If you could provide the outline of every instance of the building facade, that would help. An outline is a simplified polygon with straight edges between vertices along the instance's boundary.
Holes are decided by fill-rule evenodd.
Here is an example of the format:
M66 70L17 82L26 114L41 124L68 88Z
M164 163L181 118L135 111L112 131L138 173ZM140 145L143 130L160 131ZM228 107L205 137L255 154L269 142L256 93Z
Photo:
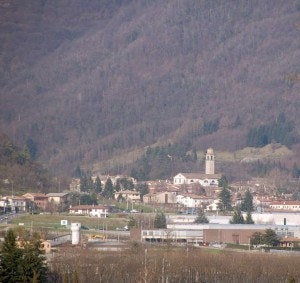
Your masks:
M197 173L179 173L175 176L173 178L173 184L176 185L193 184L198 183L202 186L218 186L219 179L221 178L221 174L215 174L215 158L214 153L212 148L208 148L205 157L205 174Z

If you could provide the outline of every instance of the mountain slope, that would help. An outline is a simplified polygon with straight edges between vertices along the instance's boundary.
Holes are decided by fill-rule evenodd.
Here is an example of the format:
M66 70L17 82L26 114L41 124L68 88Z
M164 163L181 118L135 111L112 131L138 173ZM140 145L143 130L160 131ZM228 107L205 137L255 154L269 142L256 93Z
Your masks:
M2 195L13 194L17 194L28 190L32 192L38 191L41 192L47 192L55 186L51 177L43 167L32 159L33 147L30 147L30 143L28 143L29 147L27 146L21 149L15 146L7 136L0 130L0 191Z
M19 144L30 137L38 146L38 157L55 170L71 171L78 163L86 165L103 161L127 152L134 151L150 145L176 141L201 149L210 146L220 149L234 150L246 146L246 135L250 127L271 123L282 112L295 126L294 135L299 136L299 95L300 53L299 49L300 11L295 1L215 1L102 1L78 1L70 5L65 0L55 4L50 1L42 1L40 6L33 1L26 4L15 1L1 1L1 44L3 68L1 74L0 126Z

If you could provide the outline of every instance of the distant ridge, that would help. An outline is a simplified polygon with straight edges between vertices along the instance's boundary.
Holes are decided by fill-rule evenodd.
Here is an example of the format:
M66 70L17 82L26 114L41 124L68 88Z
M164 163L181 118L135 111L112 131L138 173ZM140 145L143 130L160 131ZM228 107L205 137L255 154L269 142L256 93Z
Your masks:
M296 1L267 0L263 1L199 1L193 0L171 1L95 1L58 1L0 1L0 105L0 126L21 149L29 138L38 146L37 158L54 172L70 174L78 164L91 169L94 164L105 171L105 163L109 169L113 159L121 170L130 166L128 160L136 160L136 154L145 152L146 147L176 143L182 144L189 149L203 150L210 147L220 151L236 151L246 147L249 129L271 124L282 112L292 126L290 133L293 137L290 149L298 148L300 128L300 80L300 55L299 51L300 33L300 8ZM129 155L125 161L120 158Z

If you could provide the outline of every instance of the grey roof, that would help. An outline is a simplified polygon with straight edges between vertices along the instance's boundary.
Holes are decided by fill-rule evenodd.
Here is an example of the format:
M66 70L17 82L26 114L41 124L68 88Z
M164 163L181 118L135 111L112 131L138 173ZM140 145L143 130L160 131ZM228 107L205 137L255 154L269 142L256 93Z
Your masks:
M69 194L67 193L49 193L48 192L47 197L63 197Z

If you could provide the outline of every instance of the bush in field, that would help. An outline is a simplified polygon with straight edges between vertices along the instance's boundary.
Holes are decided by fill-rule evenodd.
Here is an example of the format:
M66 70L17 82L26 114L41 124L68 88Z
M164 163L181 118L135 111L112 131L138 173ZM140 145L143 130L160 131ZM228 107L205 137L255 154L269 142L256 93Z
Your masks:
M275 231L271 229L266 229L264 233L257 232L253 233L250 240L251 242L251 244L256 245L254 246L265 244L263 245L271 246L275 246L277 245L279 241Z

